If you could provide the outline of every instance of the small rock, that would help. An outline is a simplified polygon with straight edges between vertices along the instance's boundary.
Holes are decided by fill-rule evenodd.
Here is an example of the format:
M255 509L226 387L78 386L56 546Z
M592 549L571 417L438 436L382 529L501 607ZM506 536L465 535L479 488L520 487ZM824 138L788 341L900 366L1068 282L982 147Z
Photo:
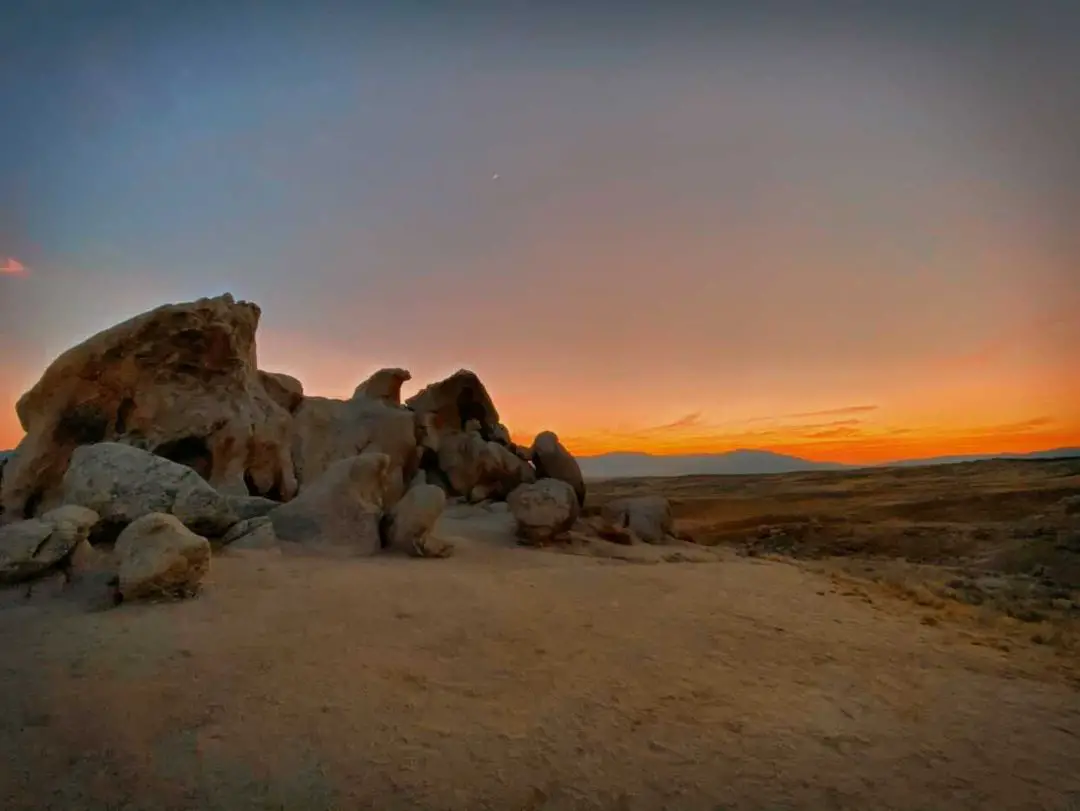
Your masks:
M532 445L531 458L538 479L551 478L563 481L571 485L575 492L580 507L585 504L586 491L582 472L576 460L562 444L554 432L544 431L536 436Z

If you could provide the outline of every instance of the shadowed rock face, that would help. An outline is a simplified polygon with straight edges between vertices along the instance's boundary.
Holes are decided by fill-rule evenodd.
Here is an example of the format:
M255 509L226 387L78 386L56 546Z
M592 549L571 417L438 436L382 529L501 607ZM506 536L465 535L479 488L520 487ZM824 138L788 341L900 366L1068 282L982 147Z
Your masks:
M476 420L480 427L481 436L486 440L491 440L499 425L499 415L485 387L476 374L467 370L460 370L447 378L429 385L406 401L406 405L428 422L435 431L448 433L463 430L470 420Z
M58 503L61 482L75 447L109 440L137 446L193 468L222 492L291 498L297 489L290 452L290 415L267 391L256 366L255 334L261 313L257 305L224 296L187 303L162 306L99 333L62 354L47 369L38 383L19 400L16 410L26 435L6 465L0 497L4 521L32 516Z

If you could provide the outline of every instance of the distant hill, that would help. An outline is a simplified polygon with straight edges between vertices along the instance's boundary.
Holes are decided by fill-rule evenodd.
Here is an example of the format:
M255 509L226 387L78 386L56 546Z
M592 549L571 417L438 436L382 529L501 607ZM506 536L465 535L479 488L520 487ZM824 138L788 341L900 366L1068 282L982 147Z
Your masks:
M661 477L688 475L761 474L850 469L854 466L828 462L816 462L798 457L761 450L741 449L723 453L687 455L657 456L645 453L617 452L577 458L586 479Z
M1080 457L1080 448L1060 448L1019 454L1015 453L1008 453L973 455L956 455L907 460L899 460L877 465L879 467L903 467L962 463L995 459L1010 460L1044 460L1065 458Z
M959 463L995 459L1031 460L1080 457L1080 448L1061 448L1022 454L1010 453L939 457L896 461L872 465L855 465L807 460L799 457L760 450L739 450L714 454L655 456L647 453L619 452L578 458L585 479L665 477L689 475L754 475L799 472L852 470L862 467L903 467Z

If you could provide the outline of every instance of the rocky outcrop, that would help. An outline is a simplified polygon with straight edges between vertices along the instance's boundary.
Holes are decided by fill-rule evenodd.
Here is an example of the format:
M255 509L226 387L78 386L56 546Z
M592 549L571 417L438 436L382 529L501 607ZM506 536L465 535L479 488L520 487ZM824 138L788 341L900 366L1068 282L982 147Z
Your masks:
M605 537L618 542L629 543L640 541L651 544L663 544L675 541L673 518L669 501L662 496L637 496L614 499L602 506L600 534Z
M198 534L217 536L228 530L238 519L227 498L219 493L190 468L130 446L116 443L102 443L77 448L71 457L69 466L63 480L63 499L65 503L82 506L98 512L102 520L118 527L126 525L147 514L164 513L173 515L185 526Z
M149 513L132 522L118 537L114 552L118 568L118 593L124 601L151 599L172 600L190 597L196 594L210 566L211 547L208 541L185 527L175 516L161 513Z
M408 551L411 555L423 557L446 557L453 552L453 544L432 537L432 531L445 507L446 499L444 491L438 485L418 484L408 490L403 498L397 503L389 514L385 529L390 546Z
M226 296L163 306L107 329L62 354L49 366L38 383L19 400L16 411L26 434L6 466L0 498L5 520L33 516L59 503L61 484L73 451L80 446L109 441L133 445L188 466L222 491L290 498L297 488L290 453L290 414L268 392L256 364L255 332L261 315L258 306Z
M551 478L561 480L571 485L575 492L580 506L584 506L586 493L582 472L576 460L561 443L553 432L545 431L537 435L532 445L531 458L538 479Z
M399 368L386 368L378 371L356 387L352 399L364 398L382 401L387 404L397 406L401 405L401 389L403 384L412 379L409 371Z
M98 514L90 509L68 505L51 511L38 518L8 524L0 528L0 584L19 582L39 576L54 568L71 555L78 545L85 543L92 528L99 520Z
M366 452L360 455L336 461L315 481L305 487L296 498L268 513L276 535L280 540L315 546L345 548L358 555L373 555L381 549L379 526L385 503L385 495L390 482L392 461L386 453Z
M507 501L518 528L518 535L522 542L532 545L540 545L554 540L572 527L579 514L579 507L576 494L570 485L558 479L543 479L534 483L520 486L511 493Z

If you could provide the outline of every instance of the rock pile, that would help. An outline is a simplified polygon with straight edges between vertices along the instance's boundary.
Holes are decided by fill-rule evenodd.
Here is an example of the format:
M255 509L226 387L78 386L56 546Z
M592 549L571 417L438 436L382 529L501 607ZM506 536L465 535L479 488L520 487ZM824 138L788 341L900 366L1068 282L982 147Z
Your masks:
M308 396L294 377L258 369L255 337L261 313L257 305L225 296L160 307L103 331L58 357L16 407L26 435L14 452L0 460L0 584L72 572L86 558L111 568L116 599L173 599L194 594L211 564L211 548L272 548L281 543L371 555L391 546L417 556L444 557L454 546L433 531L446 505L507 502L520 542L533 545L557 540L578 521L586 489L577 462L553 433L543 431L529 448L515 445L480 377L464 369L402 401L401 388L412 376L404 368L381 369L359 384L348 401ZM669 519L637 510L627 517L612 517L611 523L650 542L669 531Z

